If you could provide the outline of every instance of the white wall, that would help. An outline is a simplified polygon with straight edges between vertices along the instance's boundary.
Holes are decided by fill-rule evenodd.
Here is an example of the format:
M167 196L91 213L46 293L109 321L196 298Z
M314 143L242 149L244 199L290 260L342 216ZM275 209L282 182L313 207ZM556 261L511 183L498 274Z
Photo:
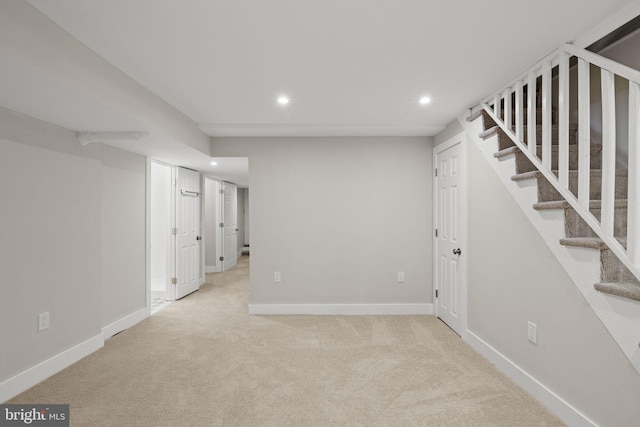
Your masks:
M526 217L482 156L474 144L470 143L468 149L469 180L468 267L468 329L590 419L603 426L619 426L636 425L640 415L640 407L637 403L640 392L640 377L621 351ZM538 325L538 345L533 345L527 341L527 320Z
M102 233L100 242L102 246L102 266L101 270L102 290L102 322L103 326L116 322L130 314L144 309L147 303L146 294L145 238L146 210L146 158L104 145L100 147L101 153L101 182L98 190L101 197L101 217Z
M251 304L386 304L403 303L428 304L432 303L431 254L432 241L431 186L431 140L426 138L267 138L238 139L214 139L211 146L215 156L249 156L250 167L251 277ZM273 271L281 271L283 283L273 284ZM406 283L396 284L397 271L405 271Z
M0 187L3 198L0 214L0 269L2 276L0 283L0 319L4 326L0 330L0 402L30 383L18 375L31 368L35 369L29 378L36 378L48 369L33 366L69 351L60 363L65 363L75 356L92 351L102 344L103 327L145 308L145 161L143 157L99 145L80 146L74 132L47 124L0 108ZM50 329L37 333L38 313L50 311Z

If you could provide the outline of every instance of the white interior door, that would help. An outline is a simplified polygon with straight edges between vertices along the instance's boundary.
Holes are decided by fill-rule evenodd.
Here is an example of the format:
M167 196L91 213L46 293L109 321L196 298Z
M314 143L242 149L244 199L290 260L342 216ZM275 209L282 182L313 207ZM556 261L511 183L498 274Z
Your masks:
M465 250L463 246L464 234L464 211L463 207L464 181L464 164L463 160L464 150L462 139L453 139L434 148L435 177L434 194L435 203L434 207L435 237L435 253L434 271L436 315L460 335L463 330L463 321L464 311L463 298L464 262Z
M201 260L200 207L201 198L200 183L200 173L182 168L176 168L176 232L176 264L174 280L175 284L175 298L178 299L199 289L200 267Z
M223 227L222 271L225 271L237 264L237 254L238 250L237 245L238 226L237 221L237 186L223 181L221 195L221 215Z

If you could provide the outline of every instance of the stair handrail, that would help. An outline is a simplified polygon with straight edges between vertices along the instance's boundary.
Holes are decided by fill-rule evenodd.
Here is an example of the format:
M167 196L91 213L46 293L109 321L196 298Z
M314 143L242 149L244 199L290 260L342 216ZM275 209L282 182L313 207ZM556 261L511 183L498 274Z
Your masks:
M620 260L636 277L640 279L640 159L640 71L634 69L573 45L565 44L528 69L502 88L483 100L480 105L502 130ZM614 235L615 183L616 166L615 75L625 79L629 82L629 111L628 198L626 249ZM601 220L597 219L590 211L590 155L591 135L590 70L592 66L600 68L602 99L602 165ZM570 59L573 55L578 60L578 197L569 188L569 159ZM558 176L552 169L551 149L552 141L552 69L558 66ZM542 126L542 157L537 158L537 91L529 88L537 88L537 79L541 80ZM524 142L524 90L527 86L527 99L526 103L527 123L534 126L527 126L527 143Z

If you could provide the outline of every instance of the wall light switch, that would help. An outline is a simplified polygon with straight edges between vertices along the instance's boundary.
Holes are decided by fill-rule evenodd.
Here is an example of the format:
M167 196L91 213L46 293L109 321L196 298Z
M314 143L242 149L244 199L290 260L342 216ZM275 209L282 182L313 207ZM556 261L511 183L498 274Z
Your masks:
M528 327L527 331L528 335L528 340L534 344L537 344L537 325L532 323L533 322L528 322Z
M400 283L404 283L405 281L405 273L403 272L398 272L397 277L397 282Z
M38 331L42 331L48 329L50 324L50 314L49 312L45 312L40 314L39 313L38 322Z
M281 272L277 271L273 273L273 279L274 283L281 283Z

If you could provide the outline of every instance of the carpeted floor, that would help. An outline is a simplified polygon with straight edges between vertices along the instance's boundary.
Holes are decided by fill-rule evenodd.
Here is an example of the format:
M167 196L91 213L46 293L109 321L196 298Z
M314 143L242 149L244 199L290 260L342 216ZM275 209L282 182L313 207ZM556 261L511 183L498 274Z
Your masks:
M210 274L201 290L167 307L152 317L108 340L104 348L13 399L9 403L70 403L72 426L489 426L559 426L563 424L467 346L440 321L430 316L247 316L249 290L248 257L242 257L238 266L227 273Z

